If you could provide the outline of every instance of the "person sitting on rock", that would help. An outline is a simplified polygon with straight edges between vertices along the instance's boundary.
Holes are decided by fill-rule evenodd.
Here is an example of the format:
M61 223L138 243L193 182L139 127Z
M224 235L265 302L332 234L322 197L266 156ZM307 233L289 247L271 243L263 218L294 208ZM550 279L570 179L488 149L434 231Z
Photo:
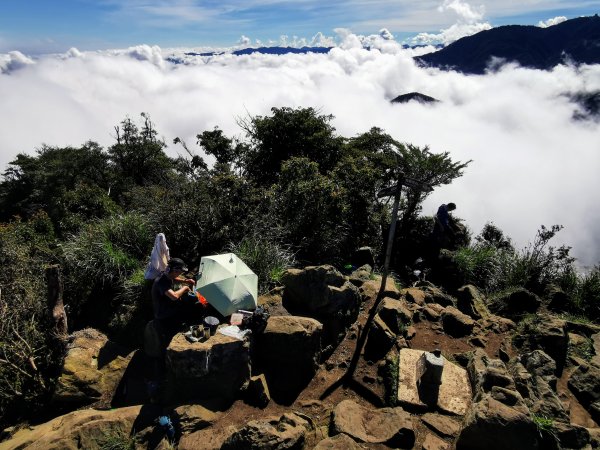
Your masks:
M179 330L183 321L182 313L183 309L183 303L195 282L193 279L180 278L188 269L184 261L178 258L171 258L168 262L165 271L158 277L154 281L151 292L152 298L154 317L154 325L159 336L160 342L160 354L157 371L157 375L160 379L164 374L164 358L166 355L166 350L172 338ZM176 280L185 285L175 291L174 285Z

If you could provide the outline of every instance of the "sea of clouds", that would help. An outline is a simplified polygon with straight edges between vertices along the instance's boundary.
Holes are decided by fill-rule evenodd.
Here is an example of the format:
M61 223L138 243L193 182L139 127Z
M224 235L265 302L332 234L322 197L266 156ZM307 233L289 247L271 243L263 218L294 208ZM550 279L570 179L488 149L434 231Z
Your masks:
M486 222L492 221L523 247L532 241L540 225L564 224L555 244L568 243L584 266L600 262L600 212L596 193L600 191L600 123L572 119L579 106L570 101L567 94L600 90L600 66L559 66L551 71L531 70L509 65L479 77L418 67L412 57L435 50L432 46L405 50L387 31L368 38L369 50L364 48L365 38L339 29L338 45L327 54L252 55L234 56L228 53L211 57L185 56L183 52L144 45L123 50L87 52L72 49L63 54L32 58L17 52L0 55L0 168L4 168L20 152L32 153L43 144L54 146L78 146L91 139L106 147L114 143L114 127L127 116L137 121L141 112L149 113L172 156L183 151L170 143L177 136L195 148L195 135L218 126L228 135L242 136L238 120L249 115L268 115L272 107L314 107L335 117L333 123L338 133L349 138L377 126L401 141L429 147L434 152L448 151L456 161L473 160L462 177L432 193L424 205L423 214L433 214L440 203L452 201L458 205L457 213L477 235ZM409 92L419 92L441 100L436 105L392 104L390 99ZM170 62L173 57L183 59L184 65Z

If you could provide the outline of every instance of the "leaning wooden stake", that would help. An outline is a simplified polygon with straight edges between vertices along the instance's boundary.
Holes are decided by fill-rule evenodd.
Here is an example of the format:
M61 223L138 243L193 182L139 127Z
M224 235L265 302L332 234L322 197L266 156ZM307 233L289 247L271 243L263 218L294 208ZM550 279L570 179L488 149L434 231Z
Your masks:
M389 267L396 227L400 199L404 176L400 174L398 183L395 187L394 196L394 201L391 221L386 248L386 252L380 288L375 301L371 309L367 320L358 338L355 350L352 359L346 372L342 377L325 390L319 399L323 399L328 396L340 386L343 385L349 386L354 383L353 376L359 361L362 350L366 342L371 324L377 312L378 307L384 296L385 289L387 282Z
M45 273L48 289L48 307L53 323L53 329L56 335L60 339L66 339L68 335L67 317L65 312L63 300L63 285L61 271L59 265L53 265L45 268Z

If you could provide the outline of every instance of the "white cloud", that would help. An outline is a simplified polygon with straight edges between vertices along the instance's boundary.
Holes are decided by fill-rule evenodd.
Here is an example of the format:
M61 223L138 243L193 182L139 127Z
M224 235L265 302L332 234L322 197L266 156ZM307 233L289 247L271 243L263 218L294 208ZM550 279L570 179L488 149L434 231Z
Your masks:
M447 11L451 11L457 15L457 22L453 24L449 27L440 31L440 33L420 33L411 40L412 45L434 45L439 44L448 45L457 40L463 37L469 36L485 30L493 28L488 22L481 22L485 14L485 10L484 6L474 7L461 0L445 0L438 8L438 12L443 13Z
M72 52L73 57L43 57L0 75L0 121L7 132L0 133L0 169L20 151L30 152L41 145L80 145L90 138L105 146L113 144L112 128L128 115L135 119L140 112L148 112L168 145L178 135L192 147L197 133L219 125L228 135L241 135L236 119L247 114L269 114L271 106L312 106L335 116L334 125L342 136L353 136L378 125L400 141L429 146L433 152L449 151L454 160L474 160L461 179L434 192L424 205L424 213L431 214L441 202L454 201L458 206L457 212L477 234L486 221L493 221L521 246L532 240L539 225L565 224L558 240L574 246L574 253L589 265L600 261L600 211L594 194L600 190L598 139L600 123L572 121L574 107L563 93L600 90L600 66L569 67L561 65L550 73L511 66L483 76L470 76L417 67L411 59L415 51L402 49L399 43L376 36L378 45L369 52L362 47L362 38L340 28L342 45L325 54L273 56L256 54L237 57L225 54L210 58L190 58L187 65L172 65L161 56L159 48L143 46L112 52ZM389 99L414 90L441 100L436 106L390 104ZM24 56L0 55L4 68L6 60L28 59ZM178 150L171 146L168 151L174 154Z
M484 16L485 11L485 7L481 5L477 7L473 7L469 4L460 0L444 0L443 4L438 8L438 11L443 12L447 10L454 11L463 22L471 23L482 20Z
M0 55L0 73L8 73L12 71L16 70L28 65L36 63L32 59L26 56L18 51L12 51L7 54Z
M238 44L243 47L246 47L250 45L251 43L251 39L246 36L242 35L238 41Z
M567 20L568 19L564 16L559 16L552 18L545 21L540 21L537 26L542 28L546 28L563 22Z
M379 32L379 36L385 40L394 40L394 36L393 35L388 29L384 28L382 28Z

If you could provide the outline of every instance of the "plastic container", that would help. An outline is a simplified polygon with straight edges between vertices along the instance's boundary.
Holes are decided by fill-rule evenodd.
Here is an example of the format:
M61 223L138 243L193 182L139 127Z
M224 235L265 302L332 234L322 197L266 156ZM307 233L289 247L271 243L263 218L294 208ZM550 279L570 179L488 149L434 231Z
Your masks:
M204 324L210 328L210 334L211 336L215 335L218 326L220 322L219 321L216 317L211 316L207 316L204 320Z
M243 320L244 315L241 313L233 313L231 316L230 321L230 325L241 325Z

